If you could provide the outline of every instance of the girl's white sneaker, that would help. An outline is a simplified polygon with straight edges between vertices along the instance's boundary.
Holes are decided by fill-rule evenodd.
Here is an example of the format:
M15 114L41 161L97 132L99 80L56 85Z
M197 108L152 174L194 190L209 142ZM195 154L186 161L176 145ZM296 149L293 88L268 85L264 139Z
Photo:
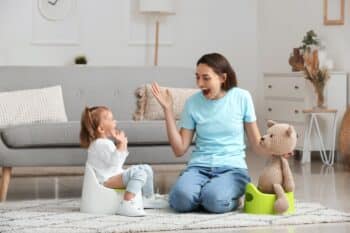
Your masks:
M143 196L143 205L145 209L157 209L168 208L169 206L167 198L167 196L165 195L156 194L150 197L147 197Z
M125 216L135 217L139 217L147 215L146 214L143 208L142 203L135 201L135 198L128 201L124 200L122 200L117 210L117 214Z

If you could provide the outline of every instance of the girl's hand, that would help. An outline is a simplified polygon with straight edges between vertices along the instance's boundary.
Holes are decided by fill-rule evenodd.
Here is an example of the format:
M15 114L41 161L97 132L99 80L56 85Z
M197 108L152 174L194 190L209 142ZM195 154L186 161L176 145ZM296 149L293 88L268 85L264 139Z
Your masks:
M169 109L173 106L173 99L171 95L171 94L167 88L166 91L161 91L159 85L155 82L153 83L152 84L151 89L152 93L159 103L164 110Z
M114 140L115 138L116 140L116 136L117 138L120 131L117 129L112 129L110 133L110 134Z
M117 145L116 146L118 150L122 151L126 151L127 150L127 146L128 142L127 137L126 137L124 132L123 131L117 132L119 131L114 131L113 136L113 137L117 142L116 141Z

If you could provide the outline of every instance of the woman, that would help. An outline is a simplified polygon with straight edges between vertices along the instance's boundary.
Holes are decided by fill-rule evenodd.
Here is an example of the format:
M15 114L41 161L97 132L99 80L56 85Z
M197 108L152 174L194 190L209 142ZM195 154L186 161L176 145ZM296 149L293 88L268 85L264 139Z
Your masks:
M178 212L188 212L203 208L208 212L217 213L223 213L236 209L239 204L239 199L244 193L246 184L250 181L245 160L245 152L244 133L247 132L248 139L255 152L262 154L268 154L259 145L261 136L256 123L256 116L251 96L248 91L238 88L235 72L225 57L216 53L204 55L198 60L196 70L196 82L201 91L193 95L187 100L182 113L179 132L177 129L172 108L172 99L169 91L161 92L157 83L153 83L151 91L164 110L165 119L169 141L176 156L181 156L185 154L191 143L195 132L196 133L195 148L192 152L187 168L181 174L169 193L169 205Z

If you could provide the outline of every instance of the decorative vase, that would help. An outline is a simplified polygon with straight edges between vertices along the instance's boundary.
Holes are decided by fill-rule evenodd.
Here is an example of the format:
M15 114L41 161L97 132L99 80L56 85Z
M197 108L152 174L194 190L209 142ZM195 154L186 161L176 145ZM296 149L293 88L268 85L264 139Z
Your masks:
M318 85L317 87L314 83L314 86L316 94L316 107L315 105L314 109L324 109L326 108L325 104L324 91L325 85Z

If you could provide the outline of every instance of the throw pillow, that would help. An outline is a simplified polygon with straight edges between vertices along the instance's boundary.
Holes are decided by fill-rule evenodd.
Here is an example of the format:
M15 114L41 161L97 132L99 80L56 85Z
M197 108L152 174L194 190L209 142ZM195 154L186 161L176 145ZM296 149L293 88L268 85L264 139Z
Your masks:
M55 122L67 122L67 118L63 98L61 86L54 86L45 88L13 91L7 92L0 92L0 128L4 128L13 125L36 123Z
M157 100L153 95L151 90L151 86L152 85L148 84L143 86L136 89L135 93L137 100L137 108L133 116L133 120L164 120L164 115L163 110ZM160 87L161 91L169 90L172 96L173 100L173 108L174 114L176 119L179 120L181 115L182 110L187 99L195 93L199 91L198 89L186 88L178 88L164 87Z

